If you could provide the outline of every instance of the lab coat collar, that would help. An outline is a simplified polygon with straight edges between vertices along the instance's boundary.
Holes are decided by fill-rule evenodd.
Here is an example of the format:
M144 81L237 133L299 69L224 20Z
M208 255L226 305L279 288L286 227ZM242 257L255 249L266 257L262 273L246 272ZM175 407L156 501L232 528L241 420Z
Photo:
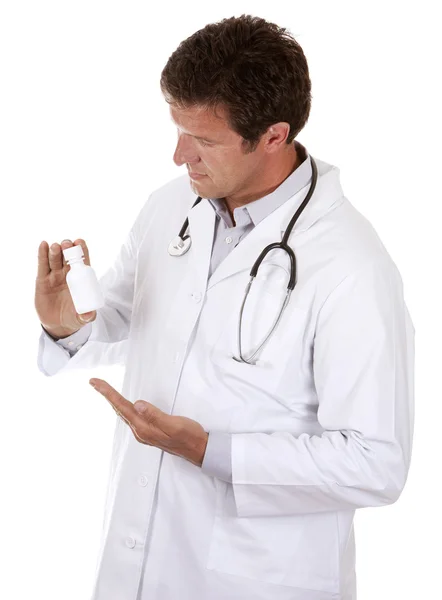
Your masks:
M285 193L287 197L283 204L260 222L229 254L214 271L207 284L207 276L209 271L213 242L216 214L209 202L204 199L189 212L189 228L192 241L192 255L191 262L195 267L198 275L199 283L204 288L210 289L223 280L243 270L250 270L264 247L281 239L293 215L304 199L307 193L311 182L311 178L306 184L292 196L290 186L283 187L285 182L275 191L283 189L280 193ZM301 233L305 231L334 207L344 200L343 193L339 179L339 168L319 160L315 159L318 169L318 178L315 192L296 223L289 240L289 244L293 246L293 239Z

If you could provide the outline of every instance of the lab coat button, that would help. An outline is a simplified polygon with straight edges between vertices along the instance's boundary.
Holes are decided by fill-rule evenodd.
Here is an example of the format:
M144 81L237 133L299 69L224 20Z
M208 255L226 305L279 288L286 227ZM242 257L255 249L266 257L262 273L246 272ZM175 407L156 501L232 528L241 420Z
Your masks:
M177 352L174 357L173 360L174 363L178 362L180 357L180 353L178 352Z
M135 538L130 537L126 539L126 546L129 548L134 548L136 543L134 539Z
M138 481L141 486L146 487L148 482L148 480L146 476L143 475L139 477Z
M195 302L199 303L200 302L202 297L201 293L197 292L193 294L193 298Z

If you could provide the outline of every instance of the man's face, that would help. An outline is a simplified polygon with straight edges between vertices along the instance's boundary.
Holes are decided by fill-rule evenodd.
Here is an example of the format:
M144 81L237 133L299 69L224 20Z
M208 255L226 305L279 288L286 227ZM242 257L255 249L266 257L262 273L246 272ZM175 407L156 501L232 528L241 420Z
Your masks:
M243 138L232 130L227 123L225 111L221 108L217 109L218 116L202 107L196 107L185 109L179 109L170 104L170 112L171 118L177 128L178 140L173 159L177 167L186 164L189 174L194 173L206 175L202 178L194 179L190 178L191 187L196 194L204 198L223 198L246 194L252 183L259 173L264 156L260 143L255 151L246 154L242 146Z

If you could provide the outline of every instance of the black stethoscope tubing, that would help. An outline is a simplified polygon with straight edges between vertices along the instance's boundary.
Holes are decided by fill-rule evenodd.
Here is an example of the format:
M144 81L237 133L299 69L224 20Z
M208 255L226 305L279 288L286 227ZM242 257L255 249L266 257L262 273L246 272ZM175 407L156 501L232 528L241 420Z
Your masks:
M246 289L240 310L238 329L238 342L239 358L232 356L235 361L253 364L251 360L261 349L267 342L276 328L288 303L296 282L296 260L294 252L287 242L296 222L312 196L316 187L318 173L316 164L313 158L310 156L312 168L312 179L309 190L305 198L291 219L281 241L270 244L264 248L255 262L250 272L250 280L246 287ZM287 253L290 259L290 277L287 287L286 296L278 315L270 331L263 341L253 353L247 358L243 357L241 340L242 322L242 317L246 301L252 284L257 274L259 267L267 254L274 249L282 249ZM172 241L169 247L169 252L174 256L180 256L189 250L191 239L186 243L190 236L185 234L190 223L187 217L177 237ZM200 202L202 199L199 195L192 208Z
M281 242L276 242L269 245L263 250L255 262L250 272L250 277L255 277L259 267L266 255L274 249L279 248L287 252L290 259L290 277L287 288L293 291L296 281L296 260L294 252L287 243L295 224L312 196L316 187L318 173L316 164L313 158L310 156L312 169L312 179L309 190L305 198L290 221ZM186 233L189 226L189 219L187 217L178 235L183 242L190 237ZM192 207L196 206L202 199L199 195Z

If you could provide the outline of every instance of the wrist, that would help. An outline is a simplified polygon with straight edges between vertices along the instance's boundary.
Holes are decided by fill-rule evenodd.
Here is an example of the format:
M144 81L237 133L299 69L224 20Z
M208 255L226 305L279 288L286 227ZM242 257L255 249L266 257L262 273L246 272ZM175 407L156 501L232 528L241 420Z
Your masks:
M48 327L41 323L42 328L56 341L60 340L58 339L63 339L72 335L72 334L77 332L80 328L71 330L68 330L60 328L56 329Z
M206 431L202 436L198 436L189 452L185 458L197 466L201 467L203 462L208 440L209 435Z

